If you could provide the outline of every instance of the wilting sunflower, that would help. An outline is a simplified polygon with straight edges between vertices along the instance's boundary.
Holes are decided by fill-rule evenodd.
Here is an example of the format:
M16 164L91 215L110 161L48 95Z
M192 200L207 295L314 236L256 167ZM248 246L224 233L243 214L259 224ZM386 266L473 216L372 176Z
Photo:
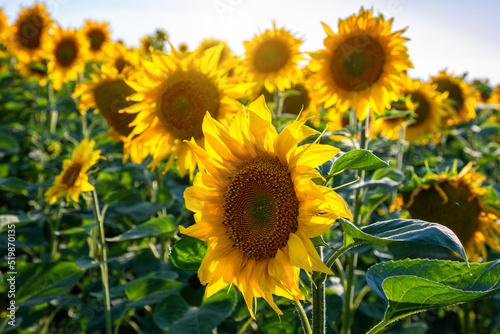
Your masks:
M298 62L305 59L299 50L302 40L296 38L289 32L283 28L278 30L274 21L273 23L273 30L267 30L262 34L254 37L252 40L243 42L245 49L244 57L242 64L247 74L247 80L258 85L262 83L269 92L273 92L275 87L282 91L291 88L292 84L296 82L300 71L297 65Z
M414 80L407 78L402 93L409 96L411 100L417 107L414 112L414 118L412 123L407 126L405 134L405 139L414 142L419 140L427 135L434 136L439 136L443 125L443 121L444 117L452 112L452 108L450 103L447 99L447 94L436 91L436 86L429 83L423 83L418 80Z
M371 137L373 138L380 135L389 139L390 140L397 140L401 133L401 129L407 126L407 116L400 113L410 112L417 109L417 105L413 102L409 96L400 96L398 100L391 103L391 111L395 111L396 115L391 115L390 111L387 111L385 115L373 121L371 132Z
M58 27L54 31L46 47L46 56L48 60L47 68L49 76L53 83L54 89L60 90L63 82L76 79L78 78L78 73L84 70L88 49L88 42L85 37L78 31L69 29L65 30Z
M478 261L480 256L484 262L487 258L486 245L500 251L499 239L500 231L499 219L500 213L486 204L486 189L480 187L485 178L479 175L473 168L473 161L457 173L456 164L452 171L439 174L428 172L423 180L418 180L418 184L402 193L402 201L412 218L438 223L451 229L457 236L463 245L469 258L474 261Z
M54 185L45 192L45 201L50 205L54 204L58 198L65 196L67 201L72 200L78 203L80 192L93 191L94 187L88 182L88 177L87 172L92 166L96 164L98 160L103 158L100 154L101 150L94 150L95 142L86 138L74 149L71 159L63 160L63 171L55 178Z
M27 63L42 60L43 48L49 38L49 29L52 28L53 21L46 12L45 5L41 4L34 4L33 7L23 9L19 15L17 21L12 25L10 45L13 55L14 53L19 61Z
M401 36L406 29L394 32L391 31L392 19L386 21L383 16L373 17L373 10L366 11L361 7L359 14L351 16L344 20L339 20L338 26L339 31L336 35L325 23L323 26L328 36L324 39L325 50L320 50L311 54L312 60L310 65L315 74L311 76L311 80L315 86L319 87L320 101L325 103L326 108L336 105L337 109L342 112L353 106L359 120L365 120L368 107L380 114L386 109L390 108L391 101L396 100L399 87L407 69L412 67L406 48L403 43L409 39Z
M102 23L91 21L86 21L82 29L81 28L81 33L85 36L89 42L89 46L88 53L91 60L102 60L105 55L105 49L107 45L111 43L110 36L109 27L109 23Z
M225 75L226 71L217 66L224 45L219 45L202 53L194 52L185 57L173 49L170 55L158 52L152 54L152 61L143 61L141 70L125 82L138 93L131 96L130 100L137 103L121 111L136 114L136 118L130 125L134 127L128 138L131 160L137 163L141 163L149 153L153 159L149 167L156 168L163 159L170 155L164 171L169 170L177 157L177 168L180 174L184 175L187 170L192 178L196 165L196 160L189 147L184 141L193 138L201 143L203 138L202 123L206 111L210 111L214 118L224 122L233 116L242 105L236 98L244 97L249 84L240 84L237 78L230 78Z
M324 265L310 239L328 231L338 216L352 218L343 199L331 189L314 183L311 179L322 179L315 168L335 156L340 151L335 147L313 143L297 146L302 140L318 132L304 125L305 120L298 121L284 128L279 135L271 122L271 116L263 97L250 104L247 111L240 110L229 127L219 122L208 113L203 119L204 149L194 139L188 143L202 166L201 171L195 177L193 186L186 189L184 193L187 208L195 213L195 224L187 228L181 227L181 232L208 242L208 250L199 268L198 275L202 284L207 284L205 296L209 297L231 283L237 286L243 295L250 313L254 317L254 298L263 297L277 313L282 314L273 300L273 294L295 300L305 298L299 288L299 270L333 273Z
M442 70L437 76L431 77L431 82L437 85L436 89L440 92L448 92L448 97L451 101L455 111L453 114L447 115L446 121L449 126L459 123L465 122L476 117L475 107L476 101L468 85L463 78L448 74L446 70Z

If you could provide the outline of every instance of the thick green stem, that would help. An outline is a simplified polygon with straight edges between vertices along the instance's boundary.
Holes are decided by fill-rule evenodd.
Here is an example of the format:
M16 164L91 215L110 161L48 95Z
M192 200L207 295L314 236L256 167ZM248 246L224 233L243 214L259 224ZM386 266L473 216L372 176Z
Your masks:
M354 277L355 279L354 271L357 264L358 254L349 254L346 256L347 272L347 281L344 287L344 299L342 320L343 318L341 334L349 334L351 331L351 324L353 316L353 307L355 294ZM358 227L361 223L361 209L363 204L364 192L359 188L355 190L353 205L353 223ZM365 121L360 123L360 149L368 149L369 139L367 135L369 124L370 111L368 109ZM360 179L360 182L364 182L365 174L364 170L357 172Z
M112 334L111 309L110 301L109 284L108 273L107 252L104 229L104 222L103 224L104 217L100 212L98 200L97 195L95 189L92 192L93 197L93 201L94 215L97 222L98 232L99 230L100 244L101 258L102 264L100 265L103 288L105 310L106 334Z
M300 302L298 301L293 301L301 321L304 334L312 334L312 332L310 324L305 311Z
M317 279L323 274L319 272L313 272L313 278L311 282L312 298L313 310L312 329L314 334L324 334L325 332L326 311L325 298L325 280L326 274L322 280ZM323 258L322 253L322 247L317 247L321 259Z
M58 112L55 104L54 91L53 84L51 81L48 85L48 100L50 111L50 122L49 129L50 133L54 133L56 129L58 117Z

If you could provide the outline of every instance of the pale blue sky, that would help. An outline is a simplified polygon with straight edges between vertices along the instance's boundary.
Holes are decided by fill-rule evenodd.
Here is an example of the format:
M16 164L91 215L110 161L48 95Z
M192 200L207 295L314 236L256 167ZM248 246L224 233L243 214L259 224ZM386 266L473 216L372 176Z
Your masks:
M45 0L50 15L64 28L80 28L86 19L110 23L113 39L120 39L130 46L138 46L140 38L160 28L166 30L174 47L186 42L192 50L205 38L215 38L227 41L232 50L238 55L244 52L242 42L271 27L274 19L279 27L284 27L304 39L301 51L315 51L323 48L323 40L326 36L320 22L325 22L336 32L338 19L346 17L358 12L360 7L373 8L376 13L382 13L387 18L394 18L393 30L409 27L403 36L410 38L406 45L415 68L409 71L410 76L426 80L440 70L446 68L452 73L459 75L468 71L468 79L490 79L491 84L500 84L500 21L497 16L500 11L500 1L494 0L467 1L463 0L394 0L362 1L312 0L306 1L247 0ZM0 0L0 5L12 22L17 16L21 7L32 6L34 0Z

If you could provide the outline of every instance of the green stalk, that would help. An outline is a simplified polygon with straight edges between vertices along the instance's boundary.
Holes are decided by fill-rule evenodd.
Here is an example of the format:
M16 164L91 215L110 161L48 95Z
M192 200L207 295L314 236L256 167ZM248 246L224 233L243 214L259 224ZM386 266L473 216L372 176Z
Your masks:
M57 211L55 215L54 219L50 219L48 222L50 237L50 257L52 261L55 261L56 259L58 247L58 236L56 236L54 232L56 232L59 228L59 224L61 216L61 206L60 202L59 202Z
M298 301L293 301L294 304L299 315L301 321L304 334L312 334L312 332L310 324L304 309L303 310L302 304Z
M50 121L49 130L51 134L55 132L57 124L58 117L58 113L57 109L55 105L54 91L53 84L52 82L49 82L48 87L48 99L50 111Z
M349 254L346 256L347 270L347 283L344 287L344 299L342 321L343 319L341 333L344 334L350 334L351 330L351 324L353 316L353 308L355 291L354 290L354 271L357 264L358 254ZM361 214L360 214L364 196L364 191L358 188L355 192L353 207L353 223L358 227L361 223ZM365 121L359 123L360 127L360 149L368 149L368 144L367 132L369 125L369 121L370 111L368 110ZM357 172L360 179L360 183L364 181L365 175L364 171Z
M317 278L322 274L319 272L313 272L313 278L311 282L313 314L312 317L312 329L315 334L324 334L326 329L325 327L326 323L326 316L325 293L325 282L326 274L320 282ZM321 259L323 259L322 247L317 247L319 254Z
M112 334L111 309L108 274L107 253L105 237L104 230L104 215L101 215L97 195L95 189L92 191L94 215L97 222L98 231L100 238L100 243L101 259L102 263L100 266L101 272L101 276L103 287L103 292L105 300L105 310L106 334Z

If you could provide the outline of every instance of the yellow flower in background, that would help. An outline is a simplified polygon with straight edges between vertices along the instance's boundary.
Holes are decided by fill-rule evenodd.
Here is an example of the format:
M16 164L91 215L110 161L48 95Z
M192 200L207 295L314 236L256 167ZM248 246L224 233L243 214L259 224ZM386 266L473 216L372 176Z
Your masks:
M0 9L0 44L6 45L10 36L10 27L8 23L8 19L1 8Z
M33 78L37 79L40 86L45 86L47 81L47 72L46 65L40 62L32 62L26 63L19 60L14 66L21 76L26 79Z
M458 77L451 74L448 74L446 70L442 70L437 76L431 77L431 82L437 85L436 89L440 92L448 92L448 97L451 101L455 112L447 116L446 121L448 126L451 126L455 124L465 122L476 117L475 106L476 102L468 84L464 81L462 77Z
M409 78L405 80L405 85L403 89L402 94L409 96L411 100L417 107L414 112L414 121L407 126L405 134L405 140L414 142L422 139L426 136L439 136L444 124L443 119L453 111L450 102L446 99L448 94L437 91L436 86L429 83L423 83L418 80L413 80Z
M273 92L275 87L281 91L291 88L292 84L296 82L300 70L297 66L298 62L305 59L299 50L302 40L296 38L289 32L283 28L278 30L273 22L273 30L267 30L262 34L254 37L252 40L243 42L245 49L244 57L242 64L247 77L247 81L258 85L263 84L269 92Z
M53 83L54 89L59 90L62 88L62 84L71 80L78 79L78 72L83 72L88 50L88 42L85 37L78 31L69 29L65 30L58 27L54 29L53 34L49 40L45 50L45 54L47 58L48 62L47 68L49 77Z
M89 43L89 47L88 51L89 59L94 60L102 60L105 55L105 49L107 45L111 43L110 36L109 27L109 23L102 23L91 21L86 21L84 25L81 30L81 32L87 39Z
M359 14L351 16L344 20L339 20L338 26L339 30L336 34L325 24L322 24L328 36L324 40L325 49L311 53L312 60L310 66L315 73L311 78L312 83L319 88L320 101L325 103L325 109L335 105L337 110L341 113L353 106L359 120L365 120L368 107L379 114L383 113L384 109L389 109L391 101L396 100L398 91L406 70L413 67L403 43L409 39L401 36L406 29L394 32L391 31L392 19L386 21L383 16L373 17L373 10L367 11L361 7Z
M133 162L141 163L149 154L153 159L148 167L157 168L162 160L169 156L165 171L169 170L177 157L177 168L181 176L188 171L191 178L196 167L196 159L188 145L184 141L193 138L201 144L203 139L202 122L206 111L210 112L214 118L222 122L229 121L242 105L237 99L245 96L249 84L240 84L239 79L228 77L224 68L218 66L223 44L209 49L201 54L195 52L183 57L174 48L169 56L160 52L152 53L152 61L143 61L141 70L125 82L137 92L129 98L136 103L122 111L137 115L132 123L133 129L127 139L130 157Z
M406 115L400 115L392 116L388 115L374 120L371 131L371 137L374 138L378 135L388 138L390 140L397 140L400 136L403 127L407 126ZM418 104L415 104L409 96L400 96L398 100L391 103L391 110L398 112L409 112L417 109Z
M474 94L477 103L488 104L498 104L500 101L500 96L498 91L489 86L488 80L481 81L475 80L470 87Z
M219 65L223 64L226 60L228 60L234 62L234 54L228 46L226 42L221 40L213 39L204 39L199 46L197 51L201 53L213 47L217 46L222 43L223 47L219 60Z
M273 294L297 301L305 297L299 289L299 269L332 273L323 263L310 239L323 234L330 229L337 217L352 218L343 199L331 189L314 183L311 179L322 179L315 168L335 156L340 151L335 147L313 143L298 146L304 139L320 133L304 125L307 120L300 120L286 127L279 135L271 122L271 115L264 101L264 96L249 105L248 110L240 110L229 126L219 122L208 113L203 119L204 147L193 139L188 143L200 162L200 171L196 176L192 187L188 187L184 193L187 208L195 213L195 224L187 228L180 227L182 233L208 242L208 250L199 268L198 275L202 284L206 284L205 297L209 297L230 284L234 284L242 292L250 313L254 317L254 298L263 297L277 313L282 314L273 299Z
M63 160L63 171L55 178L54 185L45 192L45 201L50 205L54 204L61 197L65 196L67 201L72 200L78 203L79 197L81 192L91 191L95 189L88 181L88 177L87 172L92 166L96 164L98 160L103 158L100 154L101 150L94 150L95 142L86 138L74 149L71 159Z
M16 21L12 26L10 32L11 36L9 45L13 54L14 54L19 61L27 63L41 60L43 55L43 49L49 38L49 29L51 29L53 25L53 21L46 12L45 5L36 3L33 7L23 9L19 15Z
M412 218L438 223L449 228L457 235L464 247L468 256L472 261L487 260L487 254L486 245L500 252L499 236L500 232L499 218L500 213L485 203L486 189L480 187L485 178L479 175L473 168L474 162L470 162L458 174L455 166L452 172L439 174L430 173L417 185L412 190L402 193L402 201Z

